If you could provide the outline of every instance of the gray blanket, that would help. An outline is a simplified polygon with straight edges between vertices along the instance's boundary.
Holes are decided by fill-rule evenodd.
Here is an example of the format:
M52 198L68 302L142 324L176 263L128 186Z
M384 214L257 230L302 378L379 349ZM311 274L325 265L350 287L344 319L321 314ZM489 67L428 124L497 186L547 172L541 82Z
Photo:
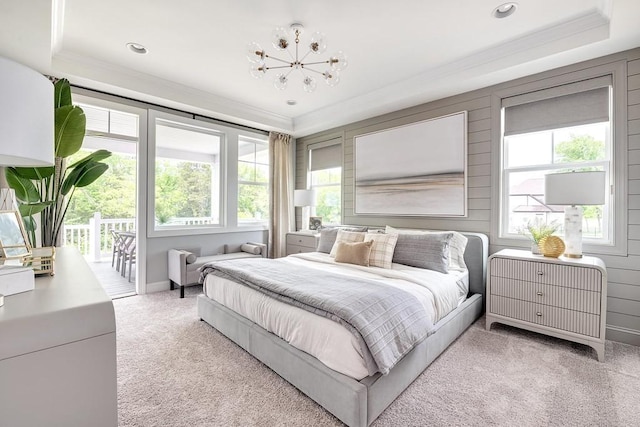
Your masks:
M370 376L379 371L385 375L407 353L430 333L430 322L424 308L415 296L405 291L376 281L342 275L291 264L281 259L239 259L209 263L201 268L201 283L208 273L227 278L243 284L274 298L339 322L352 332L359 342Z

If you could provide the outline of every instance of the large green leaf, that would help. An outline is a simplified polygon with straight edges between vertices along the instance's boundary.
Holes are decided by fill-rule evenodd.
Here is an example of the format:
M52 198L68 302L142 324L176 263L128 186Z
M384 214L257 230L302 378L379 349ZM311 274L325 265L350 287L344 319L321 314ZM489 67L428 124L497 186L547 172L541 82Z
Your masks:
M67 79L61 79L56 82L54 86L54 108L58 108L64 106L68 106L72 105L72 100L71 95L70 84Z
M15 192L16 198L22 202L31 203L40 201L40 194L32 181L17 175L15 168L6 168L5 174L8 184Z
M83 172L75 187L84 187L89 185L95 181L107 171L109 167L106 163L96 163L98 162L88 164L83 168Z
M90 161L79 167L74 168L64 181L61 188L61 194L66 195L75 187L83 187L89 185L100 177L108 168L108 164Z
M49 167L18 167L14 168L17 175L24 178L32 180L40 180L48 177L54 175L54 167L53 166Z
M30 216L23 216L23 223L26 231L32 233L36 230L37 226L35 220Z
M25 204L21 204L19 207L19 211L24 220L25 217L30 217L35 214L39 213L45 209L49 206L53 205L54 201L47 201L49 202L44 202ZM25 223L26 226L26 220Z
M76 153L81 147L85 133L86 125L86 118L83 111L80 107L68 105L55 109L55 156L65 158Z
M100 149L91 153L84 158L76 162L68 167L68 169L71 169L82 166L86 163L93 161L98 162L107 158L111 156L112 154L109 150Z

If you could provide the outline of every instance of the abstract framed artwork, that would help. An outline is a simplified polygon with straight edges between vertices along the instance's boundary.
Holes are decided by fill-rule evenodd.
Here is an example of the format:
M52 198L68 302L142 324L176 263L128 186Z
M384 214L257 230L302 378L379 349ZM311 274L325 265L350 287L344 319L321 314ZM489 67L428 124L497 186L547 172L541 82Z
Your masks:
M467 112L463 111L453 114L354 137L354 214L359 215L419 216L467 217Z

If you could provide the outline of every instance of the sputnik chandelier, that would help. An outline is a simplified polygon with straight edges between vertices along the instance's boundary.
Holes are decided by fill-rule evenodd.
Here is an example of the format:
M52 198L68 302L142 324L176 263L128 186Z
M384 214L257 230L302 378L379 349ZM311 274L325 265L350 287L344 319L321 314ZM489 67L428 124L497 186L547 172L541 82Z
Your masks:
M303 89L307 92L313 92L318 84L312 73L322 76L329 86L334 86L338 84L340 77L339 72L347 67L347 59L343 52L339 51L326 60L309 62L303 62L311 54L319 55L325 52L326 44L322 33L316 32L312 35L308 45L309 50L304 55L300 57L300 36L303 32L304 27L298 22L290 25L290 31L282 27L276 28L272 34L272 43L275 48L288 53L291 59L282 59L267 54L265 50L261 48L259 44L254 42L248 45L247 57L252 64L250 71L251 75L256 78L263 78L269 70L282 70L275 77L274 86L281 90L285 89L289 81L289 76L294 70L298 70L302 75ZM295 52L291 52L289 48L291 45L290 40L294 36ZM326 69L321 72L311 66L320 66L326 64ZM272 64L267 64L268 59Z

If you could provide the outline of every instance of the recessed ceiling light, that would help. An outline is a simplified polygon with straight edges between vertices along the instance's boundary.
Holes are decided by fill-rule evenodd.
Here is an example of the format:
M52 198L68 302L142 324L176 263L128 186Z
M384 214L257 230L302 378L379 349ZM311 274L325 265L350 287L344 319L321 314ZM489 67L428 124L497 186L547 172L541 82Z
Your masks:
M137 43L130 42L125 45L133 52L139 54L144 54L148 53L148 51L146 47L142 45Z
M297 104L297 101L295 100L288 100L286 101L287 105L293 106Z
M495 8L492 13L493 16L498 19L505 18L511 15L516 11L518 4L514 2L508 2L500 5Z

